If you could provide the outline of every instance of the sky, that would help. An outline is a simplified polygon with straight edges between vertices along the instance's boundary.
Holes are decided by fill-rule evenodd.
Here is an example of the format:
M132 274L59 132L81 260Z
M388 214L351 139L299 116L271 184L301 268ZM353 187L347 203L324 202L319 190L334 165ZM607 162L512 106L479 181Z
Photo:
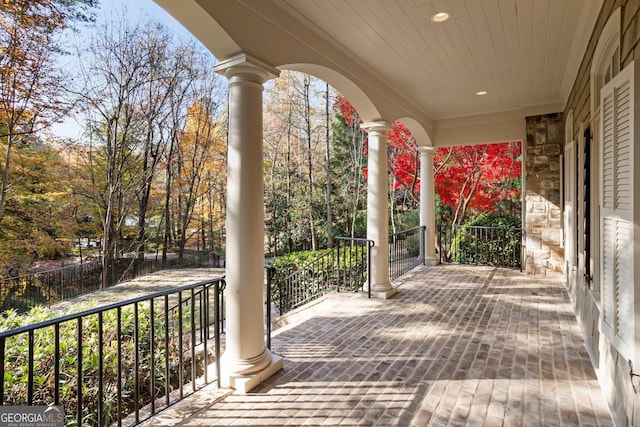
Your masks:
M185 39L193 37L185 28L163 9L151 0L100 0L100 7L96 14L96 23L91 27L87 24L82 24L79 29L79 35L73 36L82 39L84 34L85 35L99 27L104 22L109 19L116 19L125 12L129 22L136 22L149 18L162 23L179 38ZM62 123L56 124L51 128L52 133L58 137L76 139L80 138L83 130L81 124L77 123L74 118L69 118ZM71 63L66 65L73 66Z
M186 37L191 37L190 33L167 12L151 0L100 0L100 10L97 18L98 20L107 18L115 13L119 15L125 8L128 16L133 23L143 17L148 16L166 25L169 29L177 32Z

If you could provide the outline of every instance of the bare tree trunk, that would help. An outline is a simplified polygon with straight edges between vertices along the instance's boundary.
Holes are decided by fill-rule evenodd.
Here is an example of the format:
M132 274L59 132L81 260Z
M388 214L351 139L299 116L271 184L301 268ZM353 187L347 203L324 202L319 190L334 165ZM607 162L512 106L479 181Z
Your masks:
M284 230L290 230L290 213L292 196L291 191L292 191L291 174L291 138L292 128L291 124L292 114L292 109L290 104L289 107L289 118L287 126L287 157L286 164L287 171L286 184L286 198L287 210L285 218ZM288 231L286 244L288 249L288 253L293 252L293 240L289 231Z
M332 190L331 179L330 156L330 119L329 110L330 112L329 103L329 85L327 82L326 87L326 99L325 108L326 130L326 197L327 219L327 248L333 248L333 217L331 199L331 194Z
M357 219L359 202L361 195L361 177L362 171L360 170L361 162L361 158L363 154L362 140L361 133L358 128L358 125L354 123L351 127L352 137L352 153L353 165L354 195L352 201L352 216L350 237L355 238L355 228Z
M164 206L164 217L165 219L163 241L162 258L162 263L166 265L167 257L167 249L170 243L172 223L171 218L171 196L173 176L173 169L171 164L173 159L177 127L176 125L170 142L168 158L166 169L165 199Z
M6 195L8 190L9 184L9 173L14 137L10 132L7 136L7 145L5 161L3 168L2 175L2 180L0 192L0 221L1 223L4 216L5 207L6 203Z
M310 94L310 87L311 81L309 75L305 75L303 83L304 85L304 117L306 130L307 148L308 185L309 199L308 212L309 224L311 239L311 249L314 251L318 250L317 238L316 233L313 207L314 193L314 180L313 173L312 150L311 117Z
M391 226L392 234L396 234L395 214L394 209L395 211L395 197L392 190L390 193L390 214ZM395 180L396 180L394 175L392 175L392 188L395 187Z

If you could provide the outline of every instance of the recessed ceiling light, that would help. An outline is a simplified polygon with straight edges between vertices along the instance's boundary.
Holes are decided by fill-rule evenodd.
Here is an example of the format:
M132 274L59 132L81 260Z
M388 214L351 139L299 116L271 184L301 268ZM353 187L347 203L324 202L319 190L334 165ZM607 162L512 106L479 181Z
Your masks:
M439 12L432 16L431 19L434 22L438 23L446 21L448 18L449 20L449 14L445 12Z
M480 90L482 91L477 91L475 94L479 96L482 96L487 94L488 92L484 90Z

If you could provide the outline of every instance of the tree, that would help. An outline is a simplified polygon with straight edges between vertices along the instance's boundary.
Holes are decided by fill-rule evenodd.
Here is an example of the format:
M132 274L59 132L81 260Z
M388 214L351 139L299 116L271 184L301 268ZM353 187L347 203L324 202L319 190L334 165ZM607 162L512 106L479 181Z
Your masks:
M65 161L62 157L59 149L31 138L28 144L20 144L14 147L14 162L9 177L13 183L12 194L7 199L3 226L0 230L0 270L3 276L15 276L28 270L34 261L41 259L59 258L65 256L69 250L76 227L70 201L73 197ZM6 150L6 146L0 143L0 150Z
M140 108L144 133L142 144L142 187L138 195L139 208L137 216L138 222L137 250L139 259L143 259L145 247L148 239L147 232L147 222L151 205L153 184L161 161L165 159L167 145L173 136L173 109L184 110L183 105L193 92L193 82L199 79L200 70L194 43L190 43L171 48L171 36L166 29L160 26L151 26L151 32L145 37L146 49L149 53L149 77L144 84L147 95Z
M216 88L217 81L214 76L210 76L206 81L211 85L205 86L206 94L189 108L185 130L181 134L176 147L174 182L177 212L176 218L177 234L177 240L180 260L183 257L190 230L195 229L203 233L202 221L199 228L190 226L197 216L196 211L198 207L202 218L207 207L205 195L210 191L213 185L206 178L225 178L224 174L226 146L224 142L226 128L215 120L221 115L219 109L222 103L211 97L223 93Z
M326 157L326 167L325 171L326 179L326 199L327 221L327 248L333 248L333 210L331 202L332 185L331 174L331 143L330 132L331 128L330 115L330 87L328 83L326 83L325 98L325 121L326 131L325 135Z
M2 221L7 201L7 192L11 189L10 172L14 146L27 138L46 128L69 111L72 104L64 99L67 76L64 72L55 66L57 57L63 50L59 35L72 21L91 19L90 9L98 4L96 0L11 0L0 5L0 138L6 146L3 159L0 163L0 222Z
M408 198L415 205L419 202L418 198L419 186L419 154L415 140L406 126L400 122L395 122L392 129L388 133L388 137L387 141L389 154L388 158L389 168L393 180L393 184L391 190L395 192L401 191L402 195L405 200Z
M84 57L92 59L88 65L79 58L84 87L78 92L87 124L87 131L90 141L86 159L91 185L86 195L99 207L103 223L102 250L103 272L107 272L103 278L102 286L106 286L113 282L114 263L121 251L127 218L141 214L135 210L133 201L138 200L143 204L148 195L145 191L152 176L150 162L157 163L156 141L148 141L149 133L155 129L149 126L149 105L157 94L152 88L163 70L159 63L158 49L167 49L166 38L162 39L163 31L161 26L139 24L133 28L125 20L118 23L107 22L90 42ZM134 245L125 250L135 249Z
M353 237L364 237L366 233L365 225L366 221L366 185L364 171L366 167L365 147L366 141L360 127L361 120L354 108L344 97L338 96L333 103L334 115L334 120L332 128L332 145L331 172L337 179L335 180L333 204L336 221L336 227L341 234Z
M408 129L400 122L395 122L392 129L388 133L387 137L388 157L388 170L391 177L390 190L391 215L392 227L395 231L395 210L404 211L417 208L418 203L419 181L418 166L419 155L415 140ZM352 125L362 123L354 108L345 98L341 98L337 104L346 123ZM361 170L366 178L368 172L366 164ZM366 155L366 141L363 151Z
M435 187L441 203L451 208L452 214L450 220L454 224L461 224L470 212L476 213L505 210L512 214L519 212L519 205L521 165L521 146L519 142L443 148L438 149L435 156ZM417 208L420 184L419 175L419 156L416 143L406 126L399 122L395 122L392 130L388 132L388 158L389 170L392 180L390 187L392 210L397 207L404 210ZM344 98L338 98L335 105L340 111L345 124L359 123L360 119L352 105ZM363 169L365 177L367 173L366 165Z
M284 194L272 196L276 196L268 202L271 208L267 217L268 227L273 231L272 243L277 247L277 240L284 240L288 253L297 248L311 247L317 249L319 244L317 223L320 217L321 202L317 190L320 186L318 178L321 174L320 159L324 159L324 152L320 144L322 115L317 105L315 93L319 87L319 81L301 73L283 72L279 78L274 80L267 88L265 115L265 121L269 126L265 127L266 169L266 186L271 189L282 188Z
M501 210L506 201L509 211L518 211L520 190L521 167L521 146L519 142L510 143L506 143L441 148L437 150L434 157L435 173L435 189L442 203L452 207L453 213L450 219L452 225L461 225L466 219L469 211L476 213L496 211Z

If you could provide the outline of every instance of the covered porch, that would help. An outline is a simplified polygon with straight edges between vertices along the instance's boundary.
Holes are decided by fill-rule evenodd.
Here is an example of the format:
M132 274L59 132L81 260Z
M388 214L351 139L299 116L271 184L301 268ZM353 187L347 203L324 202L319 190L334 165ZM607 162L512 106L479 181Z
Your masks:
M602 2L567 1L538 3L510 1L501 6L494 2L375 1L301 1L154 0L179 21L219 60L214 70L229 79L229 105L226 228L226 278L229 294L226 316L230 324L222 366L224 384L233 388L250 389L281 368L283 360L264 346L261 310L264 254L263 91L265 83L277 77L282 70L301 71L322 79L348 99L362 119L361 128L367 132L367 239L373 242L367 284L376 298L390 299L398 290L390 285L387 239L389 234L388 132L396 121L404 123L415 139L420 157L420 220L426 243L425 263L436 263L433 151L439 147L521 140L526 145L529 170L523 180L524 223L529 229L526 244L527 269L542 276L563 271L559 170L562 139L562 112Z
M213 384L160 413L141 425L395 425L400 426L479 425L537 425L608 426L613 424L565 288L559 281L531 277L516 270L477 266L440 265L418 267L392 283L400 291L390 300L368 299L361 293L334 293L281 319L282 326L273 333L272 351L285 357L284 368L249 393L216 388Z

